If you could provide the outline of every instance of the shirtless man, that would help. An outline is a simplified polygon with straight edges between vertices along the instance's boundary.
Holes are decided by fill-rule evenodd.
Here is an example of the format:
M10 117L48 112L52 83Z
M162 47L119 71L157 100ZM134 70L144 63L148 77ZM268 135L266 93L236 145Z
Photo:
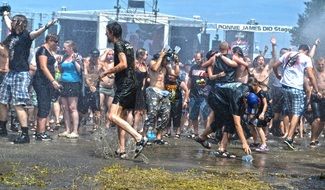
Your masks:
M178 77L179 73L179 65L178 58L174 60L176 60L174 69L167 66L168 62L165 50L163 49L159 55L155 55L149 66L148 71L149 76L150 80L150 84L146 91L147 113L147 118L144 124L144 133L146 134L147 130L151 127L155 128L157 121L157 133L156 138L158 139L154 142L161 145L166 144L166 141L162 141L162 134L163 130L167 127L168 122L170 113L170 107L169 92L165 88L165 78L168 74L172 74ZM157 120L157 115L159 117Z
M272 67L271 69L270 64L266 64L265 61L265 59L261 54L254 59L253 66L255 67L250 71L252 74L257 80L257 81L261 83L262 87L263 90L266 91L268 90L267 85L268 87L270 73L272 72Z
M236 77L235 81L243 83L247 83L249 75L249 67L251 63L251 60L247 57L245 57L241 48L236 46L232 49L233 53L232 60L234 60L238 65L237 69L236 70Z
M98 77L100 69L99 61L99 57L100 53L98 49L93 49L90 53L90 57L85 58L83 64L84 62L84 68L83 72L85 80L85 86L83 96L79 99L78 104L78 110L81 115L82 116L88 113L89 108L91 109L94 115L94 120L95 124L92 130L96 130L99 125L100 119L100 105L99 86L99 82Z
M323 57L322 57L317 60L316 69L317 83L318 89L322 96L318 97L313 94L311 98L311 104L315 120L312 124L311 136L311 140L310 147L314 147L318 145L319 143L318 139L321 132L323 131L325 122L325 111L324 113L325 105L325 58Z
M99 90L100 94L100 101L101 115L104 115L105 109L107 110L106 115L106 127L109 128L111 124L108 118L108 116L113 100L115 93L115 81L114 83L115 75L113 74L104 77L100 82ZM100 56L100 63L99 61L100 67L100 72L103 72L109 69L114 67L114 53L113 49L109 48Z

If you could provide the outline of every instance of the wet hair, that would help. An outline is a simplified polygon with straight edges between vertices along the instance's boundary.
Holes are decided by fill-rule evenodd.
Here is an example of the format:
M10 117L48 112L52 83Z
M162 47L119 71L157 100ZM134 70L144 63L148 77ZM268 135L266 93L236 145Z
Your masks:
M22 15L15 15L12 19L12 21L16 20L15 27L16 30L22 31L26 30L28 22L26 16Z
M202 60L204 58L203 53L202 51L196 51L194 55L197 56L195 55L200 54Z
M71 47L74 52L77 52L77 48L75 42L72 41L72 40L68 40L63 43L67 44L70 48Z
M304 44L301 44L298 49L299 50L308 51L308 53L310 49L308 45Z
M232 50L233 54L237 53L240 57L244 58L244 54L241 48L237 46L233 47Z
M256 67L257 65L257 63L258 59L262 57L264 59L265 59L263 55L259 55L256 57L255 58L253 61L253 67Z
M224 50L228 50L229 49L229 45L225 40L223 43L222 41L219 45L219 47L220 51Z
M106 29L111 32L112 32L113 36L119 38L122 36L122 28L120 24L116 22L110 22L106 25Z
M48 33L46 37L45 38L46 43L47 42L52 41L58 42L59 40L59 36L56 34L49 33L49 35Z
M136 59L139 59L144 57L147 51L145 51L147 50L143 48L139 48L138 50L137 48L136 55Z
M208 51L206 55L206 59L209 60L216 52L213 50L209 50L211 51Z

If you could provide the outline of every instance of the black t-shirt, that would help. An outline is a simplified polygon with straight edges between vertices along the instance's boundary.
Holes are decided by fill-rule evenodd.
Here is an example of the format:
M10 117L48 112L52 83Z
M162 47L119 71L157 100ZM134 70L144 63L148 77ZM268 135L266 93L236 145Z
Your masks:
M42 55L47 57L47 67L54 78L55 74L55 67L54 65L56 61L55 57L44 47L42 45L36 52L35 57L36 55L36 59L37 69L35 75L35 80L44 83L48 83L50 82L47 77L46 77L41 69L40 65L39 56L41 56Z
M131 81L136 82L136 80L134 68L134 62L135 60L134 55L134 51L133 47L128 43L130 42L122 41L123 40L116 42L114 45L114 64L115 66L120 63L120 61L118 57L118 54L122 52L125 54L127 62L127 68L117 73L115 73L115 81L117 88L122 84L126 82L130 83Z
M29 32L25 30L20 34L16 35L18 34L13 33L8 36L6 40L8 44L9 54L9 69L12 71L21 72L25 71L29 71L29 64L28 60L32 43L33 40L30 37Z
M203 96L205 94L205 90L207 79L206 68L205 68L198 64L196 64L191 67L189 74L189 75L191 82L190 97L198 98Z
M218 88L213 88L211 91L213 94L216 102L213 104L218 106L215 107L220 111L227 114L240 116L244 114L245 110L244 102L243 101L245 94L249 92L249 88L247 85L239 83L229 83L218 86Z
M235 81L236 71L236 67L232 67L228 65L223 61L221 57L217 57L215 62L213 66L213 74L217 74L221 72L225 72L225 76L223 77L218 78L213 82L218 83L226 83L233 82ZM230 59L232 59L231 55L227 54L226 55L222 55L227 57Z

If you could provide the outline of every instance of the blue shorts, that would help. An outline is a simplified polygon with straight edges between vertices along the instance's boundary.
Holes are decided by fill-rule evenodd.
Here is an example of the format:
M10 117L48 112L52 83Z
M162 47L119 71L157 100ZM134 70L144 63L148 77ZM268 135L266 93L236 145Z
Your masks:
M15 72L11 71L4 77L3 81L0 86L0 103L3 104L7 104L12 103L12 105L26 105L28 102L30 98L28 89L31 81L31 77L28 71L22 72Z
M210 109L211 110L204 97L196 98L191 97L190 99L189 112L189 119L193 121L198 120L198 118L200 113L204 120L206 120L210 113Z

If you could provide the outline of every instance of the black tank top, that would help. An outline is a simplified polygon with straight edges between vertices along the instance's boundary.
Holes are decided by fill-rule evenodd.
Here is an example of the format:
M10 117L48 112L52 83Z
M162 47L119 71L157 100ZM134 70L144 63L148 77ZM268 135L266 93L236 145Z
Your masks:
M223 77L219 78L215 80L215 83L226 83L235 82L236 71L236 67L231 67L226 64L222 59L221 57L217 57L215 62L213 66L213 74L217 74L223 71L226 75ZM223 56L225 56L229 58L230 59L232 59L231 55L227 54Z

